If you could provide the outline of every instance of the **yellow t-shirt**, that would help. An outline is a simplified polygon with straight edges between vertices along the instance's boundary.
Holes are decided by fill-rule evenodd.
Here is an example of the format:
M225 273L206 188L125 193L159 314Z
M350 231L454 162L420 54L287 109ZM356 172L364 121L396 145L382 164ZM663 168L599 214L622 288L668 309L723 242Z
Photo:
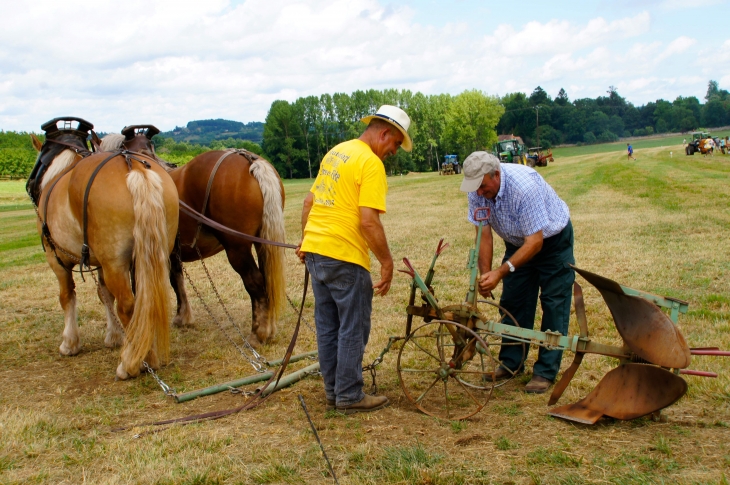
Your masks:
M369 271L370 267L369 249L361 231L360 207L367 207L375 209L382 213L386 211L387 180L383 163L364 142L354 139L338 145L328 152L321 163L318 175L310 191L314 196L314 202L307 221L301 250L360 265Z

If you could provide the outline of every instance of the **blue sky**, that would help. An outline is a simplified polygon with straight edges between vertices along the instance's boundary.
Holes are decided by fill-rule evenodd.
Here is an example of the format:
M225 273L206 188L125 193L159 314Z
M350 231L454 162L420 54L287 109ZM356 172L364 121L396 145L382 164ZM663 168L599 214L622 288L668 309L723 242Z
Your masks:
M730 33L720 21L730 12L730 2L713 0L596 0L577 2L523 2L407 0L256 0L158 1L126 0L121 8L119 2L97 1L91 10L88 3L75 0L20 2L1 0L4 22L0 37L0 130L37 130L44 121L63 114L85 117L101 131L119 131L124 125L152 123L165 131L194 119L221 118L263 122L272 100L364 89L400 88L432 94L458 92L474 88L499 96L516 91L531 92L538 84L554 97L562 86L572 99L602 95L611 86L637 106L660 98L674 100L678 95L704 97L708 80L717 80L722 88L730 89Z

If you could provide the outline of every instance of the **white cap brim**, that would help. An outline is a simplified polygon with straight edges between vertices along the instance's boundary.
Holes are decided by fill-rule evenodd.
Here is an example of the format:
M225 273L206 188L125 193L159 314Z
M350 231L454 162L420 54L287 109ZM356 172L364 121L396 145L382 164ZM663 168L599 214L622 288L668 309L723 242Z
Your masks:
M485 176L481 175L476 178L468 178L465 176L462 182L460 189L461 191L469 193L470 192L475 192L481 185L481 183Z

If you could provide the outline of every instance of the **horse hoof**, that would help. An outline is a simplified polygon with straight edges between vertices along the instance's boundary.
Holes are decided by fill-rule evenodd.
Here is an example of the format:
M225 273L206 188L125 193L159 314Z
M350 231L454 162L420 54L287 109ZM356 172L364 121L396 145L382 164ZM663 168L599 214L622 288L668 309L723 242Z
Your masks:
M124 364L120 362L116 370L116 376L118 380L125 380L129 378L130 377L129 375L124 368Z
M249 343L254 349L259 350L262 344L258 337L255 333L251 333L247 339Z
M194 323L191 317L184 317L180 315L176 315L173 319L172 323L174 327L179 328L193 328Z
M140 373L139 369L134 372L129 372L124 364L124 362L120 362L117 368L116 372L116 376L118 380L128 380L126 379L137 377Z
M123 334L119 333L107 333L104 341L105 347L110 348L116 348L121 346L124 342L124 338Z
M81 346L78 342L74 345L69 345L64 341L59 348L60 353L65 356L73 356L78 354L81 350Z

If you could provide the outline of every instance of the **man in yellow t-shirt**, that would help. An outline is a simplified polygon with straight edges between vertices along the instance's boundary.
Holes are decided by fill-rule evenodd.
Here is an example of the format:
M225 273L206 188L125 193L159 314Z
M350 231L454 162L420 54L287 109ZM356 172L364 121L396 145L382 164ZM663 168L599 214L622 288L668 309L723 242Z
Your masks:
M376 114L361 119L369 126L360 137L337 145L327 153L321 163L318 175L304 202L302 217L303 238L297 251L310 272L315 302L315 317L320 367L323 377L328 409L336 409L346 414L373 411L387 406L388 397L365 395L363 391L362 360L370 332L373 293L383 296L389 291L393 275L393 262L380 217L386 210L387 181L383 161L400 147L410 152L413 144L407 132L411 121L404 111L394 106L383 105ZM380 280L373 285L370 273L370 250L380 262Z

